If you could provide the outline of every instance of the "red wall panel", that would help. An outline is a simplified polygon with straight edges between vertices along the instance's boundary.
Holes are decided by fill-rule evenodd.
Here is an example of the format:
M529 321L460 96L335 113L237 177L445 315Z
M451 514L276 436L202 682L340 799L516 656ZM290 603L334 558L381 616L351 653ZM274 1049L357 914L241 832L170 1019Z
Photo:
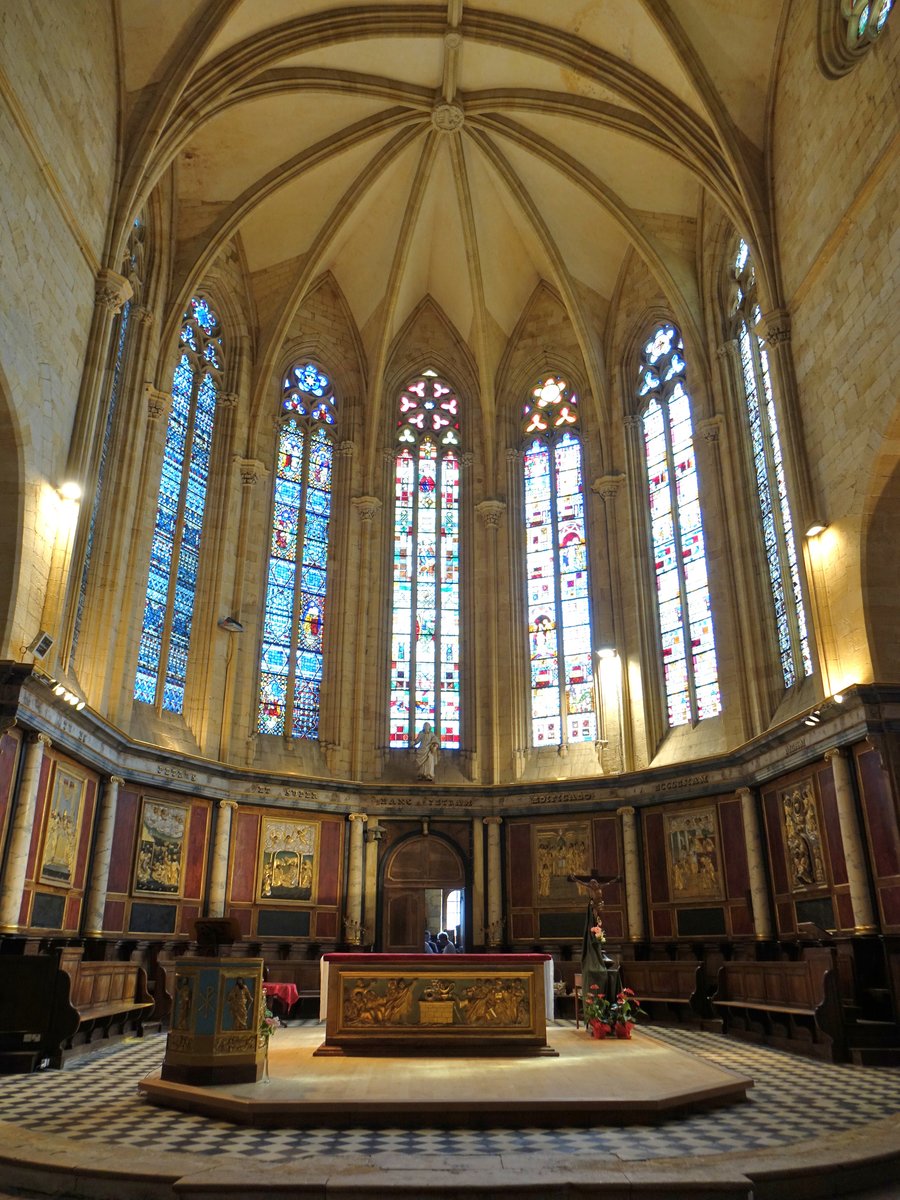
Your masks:
M873 750L865 750L857 755L857 764L861 786L863 806L876 878L900 875L900 831L898 827L898 816L891 792L888 777L881 765L878 753Z
M136 828L138 816L139 798L138 793L126 787L121 787L118 796L108 884L108 891L115 893L128 893L130 889L132 864L136 838Z
M34 879L37 866L37 854L44 823L44 817L47 801L48 782L51 770L52 760L45 751L41 764L34 821L28 855L26 874L28 879Z
M86 882L86 875L87 861L92 838L95 817L97 793L97 782L95 778L87 778L84 797L84 809L80 832L80 841L77 849L75 868L73 874L73 886L80 889L84 889Z
M232 857L231 900L237 903L252 903L253 896L260 817L257 813L238 809L236 815L236 830L234 834Z
M512 908L530 908L532 904L532 892L534 873L532 858L532 825L527 823L511 823L508 827L508 850L510 901ZM514 935L529 938L534 936L533 932Z
M827 852L830 860L832 879L836 886L848 883L848 877L838 814L833 773L829 763L816 773L819 791Z
M644 832L646 859L648 866L648 880L651 905L669 902L669 891L662 815L658 813L648 813L644 820Z
M0 843L2 841L8 820L12 801L12 792L14 784L21 738L5 732L0 738Z
M342 863L342 823L334 820L326 820L321 823L320 838L320 862L319 866L317 903L324 905L337 905Z
M718 805L720 824L722 832L722 854L726 887L726 895L728 899L743 900L748 894L750 886L746 844L740 800L735 799L722 802Z
M190 812L185 871L184 898L198 899L202 896L206 862L206 839L210 810L206 804L194 803Z

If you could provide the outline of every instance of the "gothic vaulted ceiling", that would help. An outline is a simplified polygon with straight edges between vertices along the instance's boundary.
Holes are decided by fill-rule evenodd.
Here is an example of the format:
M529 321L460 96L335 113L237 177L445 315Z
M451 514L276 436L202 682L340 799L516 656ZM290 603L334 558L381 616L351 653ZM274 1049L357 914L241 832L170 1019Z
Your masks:
M763 218L762 151L781 0L459 0L379 4L333 0L118 0L123 77L125 180L119 226L121 237L156 183L174 166L176 251L171 303L176 308L226 241L238 235L250 283L266 279L267 302L257 310L261 360L273 353L306 289L325 272L332 273L356 322L370 369L385 361L395 335L426 296L434 300L467 344L488 391L510 336L539 280L556 289L581 339L609 311L628 252L638 252L684 319L697 319L696 228L704 188L744 229ZM283 280L273 303L273 279Z

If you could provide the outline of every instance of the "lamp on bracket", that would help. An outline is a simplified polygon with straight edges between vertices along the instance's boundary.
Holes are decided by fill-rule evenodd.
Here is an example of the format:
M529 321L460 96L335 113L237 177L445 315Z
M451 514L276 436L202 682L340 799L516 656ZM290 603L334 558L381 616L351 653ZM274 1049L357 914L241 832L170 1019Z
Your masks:
M240 633L244 632L244 625L234 617L229 615L218 620L217 624L219 628L226 632L233 633Z

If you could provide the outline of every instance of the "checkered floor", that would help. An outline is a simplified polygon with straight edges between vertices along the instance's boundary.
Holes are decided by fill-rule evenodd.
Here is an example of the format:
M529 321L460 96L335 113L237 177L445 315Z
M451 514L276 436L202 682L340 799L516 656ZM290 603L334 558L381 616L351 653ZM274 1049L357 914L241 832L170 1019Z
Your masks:
M243 1154L269 1164L287 1164L324 1155L422 1154L595 1154L633 1161L782 1147L802 1140L833 1135L900 1112L900 1069L827 1064L730 1040L721 1035L670 1028L645 1028L644 1032L711 1062L754 1078L749 1103L649 1126L586 1129L446 1130L372 1129L250 1130L207 1118L157 1108L145 1103L135 1088L139 1080L161 1064L165 1046L164 1034L130 1041L73 1063L68 1069L0 1079L0 1120L73 1139L93 1139L141 1148L199 1154Z

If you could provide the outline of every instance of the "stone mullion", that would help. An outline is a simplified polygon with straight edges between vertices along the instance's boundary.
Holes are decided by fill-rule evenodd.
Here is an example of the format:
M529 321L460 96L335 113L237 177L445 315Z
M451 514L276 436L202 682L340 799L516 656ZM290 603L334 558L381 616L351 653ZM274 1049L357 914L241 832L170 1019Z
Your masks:
M475 598L479 593L476 577L476 514L483 524L487 518L480 504L476 506L473 499L474 455L469 451L459 454L458 558L459 638L460 689L459 694L460 718L460 765L468 779L474 779L478 774L479 746L490 746L493 764L497 759L496 738L484 729L479 715L491 709L484 708L483 679L488 678L493 696L496 676L496 615L497 591L490 592L491 607L485 630L488 644L485 664L478 650L478 635ZM436 664L436 703L440 711L440 644L438 644L438 660ZM487 566L492 578L496 581L496 553ZM487 667L484 672L475 669L476 662ZM440 532L436 543L440 546Z
M723 569L716 569L716 595L721 595L728 605L728 621L722 623L728 632L728 645L734 648L733 665L729 674L729 687L734 689L739 697L740 723L741 737L745 739L750 736L752 725L750 718L750 676L747 666L747 654L744 642L746 624L740 618L735 580L735 564L728 521L729 509L726 502L720 447L724 423L719 415L697 421L696 431L699 436L697 449L702 451L704 461L698 474L707 498L713 493L715 497L715 506L700 501L706 541L708 546L707 520L708 514L717 523L721 549L717 557ZM716 636L716 650L717 672L721 689L723 640ZM716 611L713 605L712 617L714 630L716 630ZM732 705L727 706L723 697L723 711L730 712ZM708 571L711 558L707 552Z
M341 568L351 560L351 521L348 500L352 484L352 475L356 449L353 441L345 440L335 444L330 527L324 635L323 640L323 675L320 696L319 740L331 772L339 770L338 759L347 743L346 731L343 725L343 714L353 707L354 698L347 688L351 673L344 669L355 651L348 637L346 620L351 604L349 589L352 573ZM344 399L348 410L354 402L351 396Z
M243 606L250 522L253 509L257 483L268 474L264 464L256 460L236 457L234 461L240 474L241 495L235 556L236 567L233 582L231 604L227 615L240 619ZM219 761L229 761L233 734L236 677L237 671L235 660L237 636L233 633L217 630L220 639L226 638L226 666L219 737ZM259 642L258 638L239 643L245 668L244 677L248 684L245 690L252 696L251 705L255 704L257 693L257 661L254 654ZM264 573L263 582L263 601L259 608L260 613L264 613L266 586ZM254 719L250 729L256 728Z
M510 448L506 451L508 511L511 515L507 523L507 553L510 608L508 631L507 661L510 665L510 688L506 700L509 710L509 725L505 733L509 740L515 779L521 777L531 748L530 723L530 661L528 653L528 620L526 598L527 586L522 512L523 506L522 454L518 449Z
M127 337L134 340L126 357L119 401L119 412L110 447L107 475L97 521L78 644L75 648L75 668L88 700L98 711L104 711L109 701L109 660L123 622L130 614L124 599L131 583L124 573L134 532L133 515L143 498L133 488L140 473L140 454L145 428L138 418L142 390L134 385L144 372L153 330L153 314L146 308L133 308L130 319L133 324Z
M216 623L220 615L219 608L225 601L224 590L227 578L224 557L229 544L230 502L232 495L230 466L234 458L234 427L238 397L236 393L220 392L217 397L209 471L209 481L200 540L197 583L191 621L191 634L185 685L183 715L201 747L208 751L208 742L214 735L214 715L208 699L223 683L216 676L218 664L216 649L219 632ZM234 571L239 573L242 568L240 561L235 561ZM170 620L174 611L170 604ZM186 453L185 468L189 460Z
M769 721L775 698L773 685L777 651L772 632L772 599L767 569L761 574L751 569L751 565L765 558L759 518L759 504L754 474L749 469L748 454L739 451L727 435L728 427L739 430L738 439L742 446L750 445L739 346L737 339L728 339L715 351L720 364L720 380L732 414L733 425L725 424L726 435L718 440L724 510L727 515L729 566L734 607L734 627L742 655L738 668L746 677L747 710L752 729L760 731ZM768 615L768 620L745 622L740 611L740 597L755 598L754 610Z
M78 593L89 531L91 511L99 466L99 452L107 409L111 335L117 316L133 294L130 282L114 271L102 268L95 279L95 301L71 442L66 467L66 479L76 481L82 489L82 498L76 527L57 580L51 576L42 622L44 628L56 633L57 639L52 661L64 669L70 659Z
M487 612L484 605L479 606L479 614L485 626L487 646L487 670L483 670L484 664L479 654L479 682L484 686L485 676L487 680L486 691L479 699L483 701L483 712L488 716L488 723L480 730L490 751L490 768L483 782L491 784L498 782L501 776L499 739L496 735L495 727L497 716L502 710L498 652L498 628L500 616L497 606L501 592L499 585L499 557L498 544L499 530L506 507L504 502L497 500L485 500L477 505L476 511L482 525L486 542L484 560L484 574L474 582L477 595L489 598L490 607ZM467 604L465 627L477 631L478 627L474 603Z
M161 473L167 422L173 397L147 384L144 392L147 405L147 413L136 494L135 511L123 580L122 613L126 622L117 641L120 651L109 675L109 704L111 718L121 723L131 710L139 641L142 629L151 546L158 503L158 483ZM151 489L150 485L155 479L157 486Z
M606 560L609 583L609 596L610 610L604 628L604 634L594 640L603 645L609 644L616 649L619 673L613 707L613 712L621 745L620 770L634 770L634 749L631 723L626 714L630 715L630 692L625 641L624 604L619 556L618 525L616 501L625 479L624 474L605 476L595 481L590 487L602 500L605 531ZM609 726L608 698L601 694L599 685L595 690L603 712L603 725L599 724L601 712L598 713L598 738L602 738ZM599 671L599 665L595 658L591 665L596 675ZM610 631L607 643L606 630Z
M643 704L648 758L652 757L667 729L664 679L661 671L656 590L649 556L653 553L646 496L646 472L642 418L635 413L624 418L626 458L626 476L634 481L628 492L631 511L631 554L634 572L638 619L641 642L641 673L644 681ZM625 721L631 722L631 713L626 710Z
M378 775L383 768L385 748L380 741L386 730L385 702L382 696L371 708L377 714L375 727L367 732L364 722L368 707L364 701L373 686L373 679L383 679L383 674L374 675L378 662L370 662L364 646L366 631L371 627L372 613L384 615L385 604L377 602L384 594L380 587L373 587L373 543L377 535L376 519L382 508L381 500L373 496L360 496L353 499L352 503L359 517L359 549L358 592L356 600L356 639L354 647L355 666L352 692L358 701L353 706L353 722L351 738L351 773L353 778L365 778L371 771L362 772L367 751L370 759L373 746L378 748L381 760ZM387 630L391 628L390 606L387 602Z

